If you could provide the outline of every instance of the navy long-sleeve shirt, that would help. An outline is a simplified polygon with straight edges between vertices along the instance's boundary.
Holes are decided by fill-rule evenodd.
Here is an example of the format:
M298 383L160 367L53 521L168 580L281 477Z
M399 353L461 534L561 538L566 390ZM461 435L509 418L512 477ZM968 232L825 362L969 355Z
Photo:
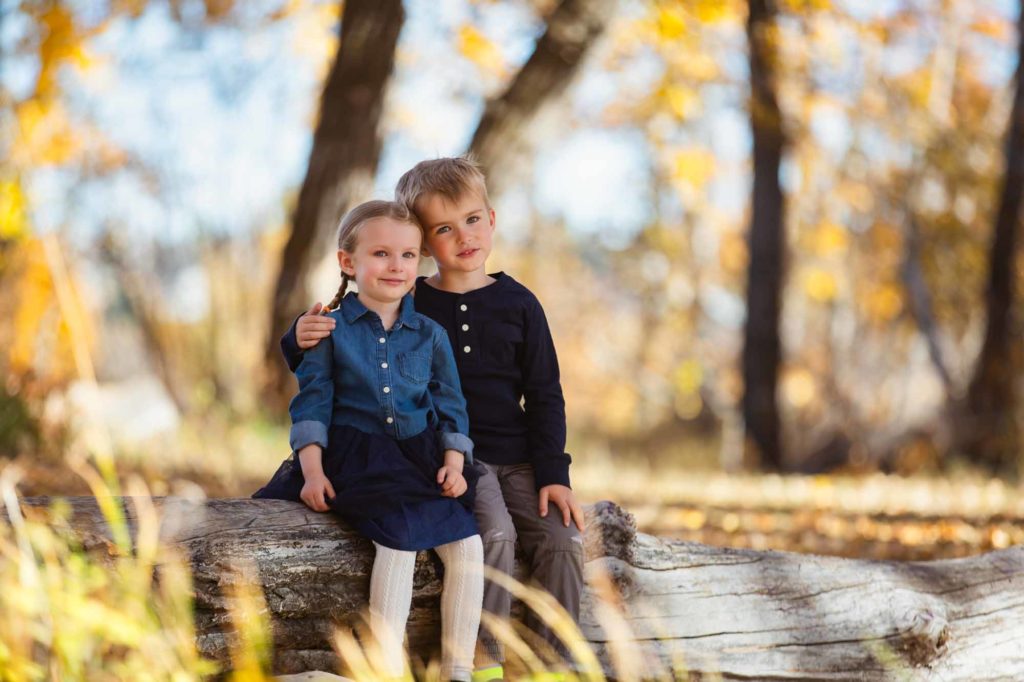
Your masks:
M475 458L493 464L533 463L537 488L552 484L569 485L570 456L565 451L566 427L564 401L556 352L544 312L537 298L525 287L504 273L496 273L492 284L463 294L441 291L418 279L414 300L416 311L438 322L446 331L452 346L468 411ZM301 360L302 353L298 346L293 325L281 340L282 351L293 370Z

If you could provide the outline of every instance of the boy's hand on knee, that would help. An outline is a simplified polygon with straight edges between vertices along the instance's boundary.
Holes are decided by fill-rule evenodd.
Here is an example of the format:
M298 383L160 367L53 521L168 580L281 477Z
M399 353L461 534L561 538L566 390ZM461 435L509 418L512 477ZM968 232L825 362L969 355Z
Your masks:
M559 484L551 484L541 488L539 492L539 512L541 517L546 517L548 512L548 505L549 501L557 506L562 514L564 527L569 527L571 518L581 533L585 531L585 525L583 511L570 488Z
M320 340L330 335L335 326L335 320L324 313L324 308L320 302L316 302L309 310L300 317L296 325L296 339L299 347L304 351L317 345Z

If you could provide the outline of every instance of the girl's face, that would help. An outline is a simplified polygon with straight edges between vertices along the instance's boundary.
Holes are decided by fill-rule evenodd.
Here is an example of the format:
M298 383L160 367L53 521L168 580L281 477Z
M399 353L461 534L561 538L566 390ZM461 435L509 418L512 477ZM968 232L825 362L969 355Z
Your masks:
M415 225L385 217L368 220L359 228L355 246L352 251L338 250L338 257L341 270L355 280L361 297L367 297L381 303L392 303L401 299L414 286L420 255L422 236L420 229Z

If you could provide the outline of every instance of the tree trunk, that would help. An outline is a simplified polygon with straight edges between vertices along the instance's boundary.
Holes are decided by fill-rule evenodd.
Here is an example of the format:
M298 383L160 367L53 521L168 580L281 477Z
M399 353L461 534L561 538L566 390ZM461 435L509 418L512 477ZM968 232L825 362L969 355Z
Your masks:
M616 4L615 0L562 0L548 18L546 30L537 43L532 55L503 94L488 101L469 148L488 173L489 190L493 195L499 192L504 179L514 174L512 168L531 152L531 130L548 106L561 98L590 48L608 24Z
M382 143L379 128L385 91L392 72L397 42L404 20L401 0L345 0L341 23L341 34L338 52L324 87L307 170L300 192L290 236L283 252L272 306L266 360L272 393L279 397L286 393L288 371L280 356L278 340L296 315L307 308L311 299L305 283L318 255L326 253L341 217L351 204L370 193ZM317 297L329 299L334 291L319 292Z
M581 620L582 631L612 677L651 679L678 661L692 674L721 674L725 679L884 680L905 673L906 679L980 680L1024 678L1024 600L1024 546L964 559L914 563L881 562L720 548L638 534L632 517L608 501L587 508L588 525L585 537L587 587ZM226 661L228 643L225 586L240 578L234 568L241 561L256 566L273 622L276 668L281 672L337 668L329 642L333 627L350 622L366 605L372 554L371 545L331 515L314 513L297 503L246 499L212 500L198 506L168 497L158 502L163 511L162 538L179 543L192 559L200 646L203 654ZM414 597L409 623L409 645L415 655L428 656L437 649L440 584L433 563L422 552L416 566ZM105 555L110 537L93 498L70 498L71 524L87 548ZM47 506L49 498L26 498L22 507ZM618 604L620 619L606 616L608 604ZM609 638L619 624L628 637ZM129 519L134 523L134 505L126 504ZM614 675L616 659L627 663Z
M983 345L968 392L957 445L975 462L996 473L1016 473L1020 456L1020 436L1016 421L1017 403L1016 384L1020 379L1022 338L1019 319L1015 313L1017 241L1021 218L1022 193L1024 189L1024 5L1019 22L1019 60L1015 77L1015 94L1005 144L1006 166L1001 196L991 245L989 279L986 297L987 326Z
M775 12L773 0L750 0L747 26L751 85L750 115L753 139L753 181L751 223L748 239L750 257L747 291L747 315L742 361L744 382L743 409L746 432L745 463L769 470L782 469L779 414L776 398L778 370L781 357L779 323L784 262L784 210L779 171L785 141L776 93L776 80L774 24Z

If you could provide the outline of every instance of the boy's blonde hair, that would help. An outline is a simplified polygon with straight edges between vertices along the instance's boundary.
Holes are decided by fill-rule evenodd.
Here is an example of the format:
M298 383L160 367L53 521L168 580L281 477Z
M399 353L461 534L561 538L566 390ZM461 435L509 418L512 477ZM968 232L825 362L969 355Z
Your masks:
M361 227L371 220L384 217L413 225L422 232L422 228L416 216L408 209L406 205L398 202L378 200L371 200L363 203L353 208L344 216L339 225L337 243L339 249L351 253L357 245L358 234ZM343 271L341 275L342 280L337 293L326 308L334 311L339 305L346 292L351 277Z
M451 202L456 202L468 192L477 192L489 210L491 207L487 193L485 177L478 163L470 156L459 156L421 161L403 175L398 182L395 192L395 201L414 211L416 204L424 195L437 194Z

